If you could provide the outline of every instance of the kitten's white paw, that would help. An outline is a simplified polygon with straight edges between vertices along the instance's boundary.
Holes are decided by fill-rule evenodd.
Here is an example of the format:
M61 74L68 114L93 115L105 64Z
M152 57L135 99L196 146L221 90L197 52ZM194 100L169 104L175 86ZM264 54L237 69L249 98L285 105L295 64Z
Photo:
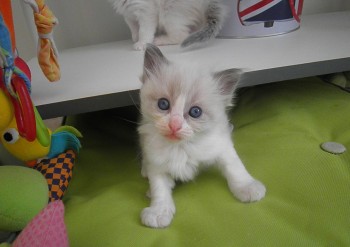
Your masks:
M249 183L243 186L237 186L237 185L232 187L232 191L236 197L238 199L243 202L252 202L261 200L265 195L266 191L265 187L261 182L257 180L254 180Z
M141 220L144 225L154 228L163 228L167 227L171 223L173 216L175 212L175 208L174 207L162 206L153 206L155 207L150 207L144 208L141 214Z
M139 51L144 50L145 50L146 46L146 43L142 42L138 41L140 42L133 43L135 44L133 46L135 50L141 50Z

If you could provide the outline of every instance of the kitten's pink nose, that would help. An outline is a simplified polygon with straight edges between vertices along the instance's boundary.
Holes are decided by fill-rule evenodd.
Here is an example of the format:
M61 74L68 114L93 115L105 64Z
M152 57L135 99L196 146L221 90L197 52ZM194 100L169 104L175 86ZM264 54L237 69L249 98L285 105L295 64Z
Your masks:
M174 115L173 114L170 118L169 127L172 132L175 133L178 131L182 128L182 124L183 120L181 116L178 114Z

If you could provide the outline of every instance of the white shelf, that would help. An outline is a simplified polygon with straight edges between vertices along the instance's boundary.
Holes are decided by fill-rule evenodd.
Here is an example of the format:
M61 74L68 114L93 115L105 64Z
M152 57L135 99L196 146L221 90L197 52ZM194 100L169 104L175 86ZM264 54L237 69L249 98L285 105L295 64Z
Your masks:
M300 30L286 34L261 38L241 39L217 39L206 46L195 50L185 51L177 46L160 47L162 51L171 59L183 59L203 64L203 66L218 70L230 68L245 68L247 72L240 86L250 86L265 83L350 70L350 11L303 16ZM61 81L52 83L48 82L42 73L35 58L27 62L32 72L32 98L43 118L48 118L106 109L133 104L133 100L138 101L138 91L141 85L139 78L142 71L143 52L132 50L132 41L122 41L64 50L60 52Z

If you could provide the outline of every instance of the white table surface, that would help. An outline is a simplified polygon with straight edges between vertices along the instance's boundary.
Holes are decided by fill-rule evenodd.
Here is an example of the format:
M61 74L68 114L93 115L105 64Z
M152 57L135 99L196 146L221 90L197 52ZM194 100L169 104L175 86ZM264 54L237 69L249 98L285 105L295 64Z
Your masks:
M218 39L199 49L191 50L183 50L178 46L160 47L168 59L187 60L202 64L206 68L217 70L232 68L246 68L245 78L241 83L240 87L324 74L345 71L350 71L350 11L303 16L300 29L287 34L267 37L244 39ZM59 61L62 75L60 81L51 83L43 75L38 65L36 58L31 59L28 64L32 72L32 98L43 118L48 118L113 108L130 105L138 101L138 92L141 85L139 78L142 72L143 52L132 50L132 42L129 40L82 47L60 51Z

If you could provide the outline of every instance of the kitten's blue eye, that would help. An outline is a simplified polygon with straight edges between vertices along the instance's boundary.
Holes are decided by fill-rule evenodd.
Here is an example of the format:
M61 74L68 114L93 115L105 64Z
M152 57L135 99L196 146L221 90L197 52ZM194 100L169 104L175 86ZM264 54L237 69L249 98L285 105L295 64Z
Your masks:
M170 108L170 104L168 100L164 98L162 98L158 100L158 105L159 109L164 110L168 110Z
M195 106L191 108L189 112L189 115L194 118L198 118L202 115L202 111L200 107L196 106Z

